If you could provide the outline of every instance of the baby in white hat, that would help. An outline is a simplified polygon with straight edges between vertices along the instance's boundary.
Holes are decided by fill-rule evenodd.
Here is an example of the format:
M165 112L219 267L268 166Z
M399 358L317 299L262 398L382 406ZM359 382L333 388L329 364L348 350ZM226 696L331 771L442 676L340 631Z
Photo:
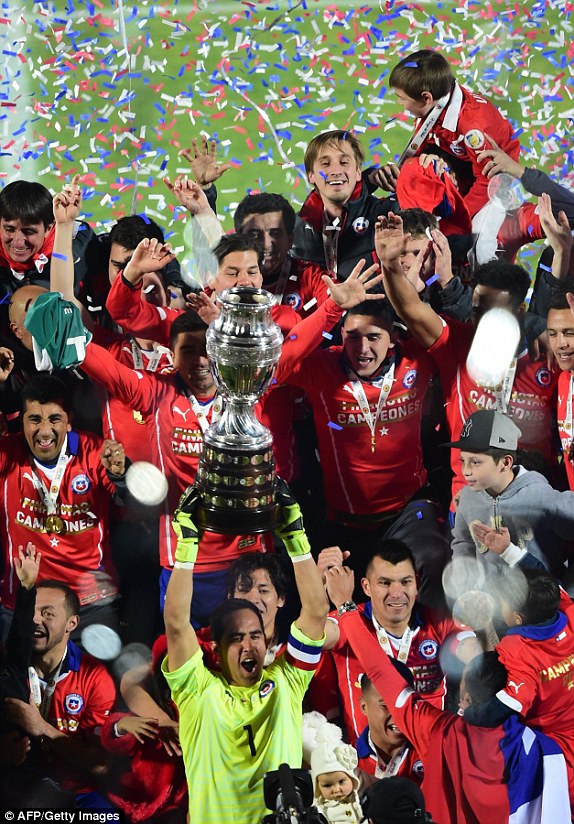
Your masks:
M326 723L317 729L316 738L316 745L312 751L310 760L313 783L315 805L330 823L343 822L350 824L359 824L363 816L358 794L359 780L354 771L359 761L355 750L352 746L342 743L342 729L332 724Z

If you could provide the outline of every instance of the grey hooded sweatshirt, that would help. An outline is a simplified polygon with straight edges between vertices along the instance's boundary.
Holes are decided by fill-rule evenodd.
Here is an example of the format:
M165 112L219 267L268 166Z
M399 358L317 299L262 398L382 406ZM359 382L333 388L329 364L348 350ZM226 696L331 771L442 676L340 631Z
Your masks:
M549 570L561 578L564 571L565 550L567 542L574 540L574 491L560 492L554 489L540 473L516 466L514 479L499 496L494 497L484 490L474 491L468 487L463 488L456 512L452 544L453 557L474 556L492 571L526 561L526 551L538 559ZM472 524L477 520L495 529L506 527L510 532L511 545L501 556L487 550L482 543L475 539L471 530Z

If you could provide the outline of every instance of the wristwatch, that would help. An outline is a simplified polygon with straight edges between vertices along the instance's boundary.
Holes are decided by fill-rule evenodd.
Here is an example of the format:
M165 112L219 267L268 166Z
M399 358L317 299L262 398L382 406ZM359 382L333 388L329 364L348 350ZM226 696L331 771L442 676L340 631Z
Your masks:
M341 617L344 613L357 611L357 605L352 600L348 600L339 606L337 610L338 617Z

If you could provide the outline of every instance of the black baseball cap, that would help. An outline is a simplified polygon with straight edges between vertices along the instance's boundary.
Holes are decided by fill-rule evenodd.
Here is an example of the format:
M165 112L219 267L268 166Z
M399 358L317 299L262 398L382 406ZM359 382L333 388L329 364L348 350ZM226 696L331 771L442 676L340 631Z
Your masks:
M466 451L478 453L487 451L492 448L496 448L504 450L515 451L518 446L518 441L522 433L509 416L494 410L478 410L468 417L463 426L459 440L451 443L442 444L442 446L459 448Z

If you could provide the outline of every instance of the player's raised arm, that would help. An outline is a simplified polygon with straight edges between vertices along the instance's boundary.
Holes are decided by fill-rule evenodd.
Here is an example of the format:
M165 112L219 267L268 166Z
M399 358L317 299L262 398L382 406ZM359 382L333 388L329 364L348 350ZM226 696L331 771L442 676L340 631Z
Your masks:
M413 285L404 274L400 265L400 256L404 252L409 236L402 233L402 221L396 216L389 216L388 223L383 219L378 220L375 230L375 248L383 270L385 293L399 316L404 321L415 338L423 347L430 348L440 336L443 326L442 320L430 306L422 301Z
M198 531L192 519L197 499L197 491L191 485L182 495L173 517L172 524L178 538L174 566L168 585L165 602L164 613L168 650L168 668L171 673L180 668L199 648L198 640L190 621L191 602L193 593L193 570L199 547Z

